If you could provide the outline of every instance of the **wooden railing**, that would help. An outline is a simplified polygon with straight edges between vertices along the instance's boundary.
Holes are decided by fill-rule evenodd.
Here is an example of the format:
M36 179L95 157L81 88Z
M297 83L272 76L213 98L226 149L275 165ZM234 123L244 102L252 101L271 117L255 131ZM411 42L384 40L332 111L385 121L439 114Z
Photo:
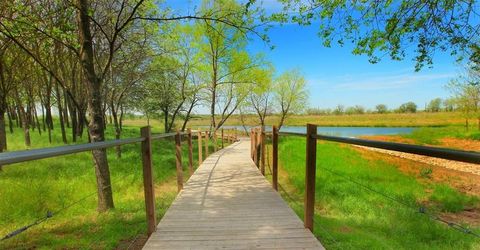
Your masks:
M128 144L141 143L141 149L145 203L147 226L147 232L149 236L156 230L155 203L155 193L153 175L152 152L152 141L167 138L174 138L176 147L175 153L176 155L176 166L177 186L179 192L183 187L182 149L181 145L182 137L186 135L188 148L188 166L190 174L194 173L193 164L193 134L191 129L187 129L187 132L182 132L159 134L152 134L150 127L142 127L140 130L140 137L134 138L129 138L90 143L37 149L0 153L0 166L55 157L89 151L97 149L105 149ZM210 137L215 141L214 150L218 150L217 139L217 132L212 135L208 131L204 132L200 130L195 132L198 140L198 161L200 165L203 161L202 147L205 146L205 159L209 154L208 150ZM231 143L237 140L237 133L233 130L227 130L221 129L221 147L224 148L224 142ZM202 137L206 141L202 144Z
M272 187L278 191L278 135L291 136L297 136L306 138L306 157L305 180L304 205L304 226L313 232L313 225L315 198L315 191L317 148L317 140L321 140L370 147L433 157L469 163L480 164L480 152L456 150L445 148L424 146L390 142L331 136L321 135L317 135L317 125L307 124L306 133L300 133L280 132L274 125L271 132L272 142ZM251 155L252 159L264 175L265 153L265 128L251 128ZM261 161L257 158L262 157Z

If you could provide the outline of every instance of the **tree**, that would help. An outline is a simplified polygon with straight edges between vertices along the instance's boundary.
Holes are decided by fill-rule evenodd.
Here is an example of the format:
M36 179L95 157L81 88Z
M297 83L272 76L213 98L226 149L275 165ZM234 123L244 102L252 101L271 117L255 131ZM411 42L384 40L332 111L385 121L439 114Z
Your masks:
M298 69L295 69L284 72L275 80L274 93L274 97L279 108L280 120L278 126L279 130L283 125L285 120L289 115L302 112L307 105L308 99L308 93L306 89L306 81L304 77Z
M365 112L365 108L359 105L357 105L350 107L346 108L345 113L349 115L356 114L364 114Z
M345 110L344 106L342 105L338 105L334 108L333 113L333 114L337 115L341 115L344 114Z
M436 98L432 100L431 100L427 106L426 111L431 112L440 112L441 110L442 103L442 99L440 98Z
M417 110L417 105L413 102L408 102L401 105L400 106L398 110L401 113L415 113Z
M388 109L386 105L384 104L379 104L375 106L375 109L377 113L382 114L387 113L388 111Z
M472 48L478 47L477 43L480 32L480 13L476 11L478 4L476 0L458 1L441 0L433 1L409 0L396 1L386 0L346 1L313 1L283 0L284 8L280 13L275 13L270 17L272 21L293 22L309 26L314 20L318 21L320 29L319 33L325 46L331 46L332 41L337 41L341 45L350 40L354 45L353 54L367 54L372 63L378 62L383 55L388 55L395 60L402 60L413 45L417 70L433 63L432 58L436 50L446 51L462 56L464 51L480 59L479 54L472 53Z
M469 119L477 117L478 121L478 127L480 131L480 85L472 84L467 81L462 81L462 79L451 80L447 87L453 95L452 99L453 99L455 104L462 113L465 119L465 126L468 131L469 125Z
M264 72L266 76L263 81L258 84L256 84L250 92L246 100L245 105L251 108L253 112L257 115L260 124L263 128L265 125L266 116L271 113L273 108L272 105L272 94L273 96L272 89L273 85L270 73L274 70L268 70Z

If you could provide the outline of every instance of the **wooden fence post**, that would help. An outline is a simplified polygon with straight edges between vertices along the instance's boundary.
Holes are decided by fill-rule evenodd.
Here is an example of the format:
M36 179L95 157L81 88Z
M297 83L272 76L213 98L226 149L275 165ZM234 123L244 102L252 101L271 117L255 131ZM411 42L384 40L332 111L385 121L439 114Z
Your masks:
M313 227L314 225L313 220L314 216L315 194L316 167L316 138L313 137L317 135L317 126L312 124L307 124L306 143L306 171L305 182L304 215L304 226L313 232Z
M251 148L251 158L253 161L254 157L254 137L253 128L251 128L250 132Z
M265 150L265 131L264 126L262 126L261 131L260 137L261 137L260 143L261 149L261 172L265 177Z
M257 132L255 128L253 131L254 137L253 135L254 140L254 144L253 142L254 148L254 153L253 157L254 163L257 167L258 169L258 165L257 158L258 157L257 150Z
M190 175L192 175L194 171L193 170L193 152L192 137L192 133L190 128L187 129L188 147L189 165L189 169Z
M221 132L221 147L223 150L224 146L224 130L222 127Z
M214 152L218 151L217 137L216 130L214 130L212 138L213 138L214 146Z
M198 139L197 137L198 143L198 156L199 160L198 164L201 165L203 161L202 142L202 133L200 129L198 131Z
M152 158L151 139L151 132L150 127L141 127L141 136L146 139L141 143L142 162L143 168L144 194L145 198L145 204L147 224L147 233L149 237L156 229L155 204L155 194L153 178Z
M276 126L272 126L272 185L274 190L278 191L278 132Z
M181 136L179 131L177 129L177 132L175 136L176 150L176 160L177 180L177 185L178 191L181 191L183 188L183 177L182 158L181 140Z
M261 148L261 132L257 127L256 132L256 164L258 168L260 168Z
M205 133L205 160L208 157L209 153L209 133L207 130Z

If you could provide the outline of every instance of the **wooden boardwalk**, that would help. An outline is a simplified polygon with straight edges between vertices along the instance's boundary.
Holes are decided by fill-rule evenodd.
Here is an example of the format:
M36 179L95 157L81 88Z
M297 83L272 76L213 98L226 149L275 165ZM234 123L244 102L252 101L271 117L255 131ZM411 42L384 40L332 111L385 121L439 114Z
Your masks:
M157 226L157 231L153 233L143 249L324 249L319 241L311 234L309 230L304 228L303 223L259 172L250 157L250 140L242 140L209 156L191 177Z

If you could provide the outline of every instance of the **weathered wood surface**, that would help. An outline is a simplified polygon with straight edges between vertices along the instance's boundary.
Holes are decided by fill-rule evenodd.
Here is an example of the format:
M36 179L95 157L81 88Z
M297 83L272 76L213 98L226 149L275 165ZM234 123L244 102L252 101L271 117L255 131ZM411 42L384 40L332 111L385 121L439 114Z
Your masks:
M303 224L296 214L287 205L280 196L262 176L250 157L250 141L243 139L226 148L210 155L196 171L179 194L158 225L157 230L149 239L143 249L324 249L319 242Z

